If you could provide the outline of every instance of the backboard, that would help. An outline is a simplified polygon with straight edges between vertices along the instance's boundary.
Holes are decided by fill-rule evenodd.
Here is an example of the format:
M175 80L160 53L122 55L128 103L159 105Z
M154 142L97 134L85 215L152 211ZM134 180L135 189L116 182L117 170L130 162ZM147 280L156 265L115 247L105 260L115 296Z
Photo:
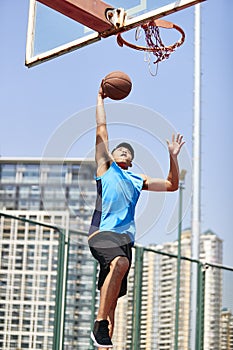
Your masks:
M104 2L100 0L30 0L27 39L25 65L30 67L61 55L72 51L100 40L112 35L132 29L149 20L153 19L157 19L204 1L205 0L178 0L174 2L171 0L108 0ZM124 23L119 27L114 26L106 17L105 13L108 8L113 9L122 8L125 14Z

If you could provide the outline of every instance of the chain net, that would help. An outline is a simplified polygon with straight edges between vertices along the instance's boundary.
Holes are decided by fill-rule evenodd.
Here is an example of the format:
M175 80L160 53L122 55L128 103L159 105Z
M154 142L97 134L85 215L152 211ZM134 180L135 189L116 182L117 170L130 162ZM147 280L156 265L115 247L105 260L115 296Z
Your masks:
M171 46L166 46L161 39L159 27L153 24L147 24L149 25L139 27L137 28L135 37L137 41L141 35L140 34L141 28L143 28L145 35L146 46L151 49L152 49L150 52L146 51L145 54L145 61L148 62L150 73L153 75L157 75L158 67L158 63L159 63L169 58L170 56L180 44L177 43ZM152 72L151 63L151 54L152 54L156 57L154 61L152 63L156 65L156 69L154 73Z

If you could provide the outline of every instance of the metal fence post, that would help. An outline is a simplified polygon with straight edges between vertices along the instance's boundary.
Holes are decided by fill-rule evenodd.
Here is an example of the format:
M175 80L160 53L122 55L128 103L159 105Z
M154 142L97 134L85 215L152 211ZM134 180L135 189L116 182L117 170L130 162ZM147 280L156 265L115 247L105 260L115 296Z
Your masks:
M143 258L144 251L143 247L140 247L136 246L135 249L135 266L134 289L133 302L132 323L132 350L139 350L140 348L140 335L141 313L141 302L142 280Z
M178 350L179 340L179 318L180 298L180 286L181 266L181 244L182 224L182 209L183 193L182 193L185 187L184 186L184 181L186 173L186 170L182 170L180 174L179 193L179 201L178 230L178 247L177 268L176 289L176 303L175 324L175 339L174 350Z
M64 346L60 347L61 340L60 342L61 336L63 340L64 330L64 324L65 323L61 322L62 315L63 309L62 311L63 297L64 297L63 292L63 281L65 268L64 264L65 250L65 243L66 245L65 238L65 232L59 230L59 235L58 256L57 277L56 289L55 308L54 330L53 343L53 350L61 350Z
M70 244L70 234L68 231L67 234L65 238L65 247L64 247L67 258L65 259L64 260L64 270L65 276L63 274L63 302L64 300L63 307L63 313L64 317L63 322L63 327L62 340L59 342L62 343L62 348L60 343L60 349L64 349L64 341L65 333L66 315L67 297L67 287L68 283L69 267L69 262L70 254L69 256Z
M203 350L204 348L204 316L205 296L205 282L206 266L199 262L198 265L198 275L197 296L197 308L196 329L196 350Z
M97 265L98 265L96 260L94 260L93 263L93 271L92 288L92 293L91 310L91 329L93 329L95 320L96 302L96 290L97 272ZM89 350L93 350L95 349L93 343L92 339L90 338Z

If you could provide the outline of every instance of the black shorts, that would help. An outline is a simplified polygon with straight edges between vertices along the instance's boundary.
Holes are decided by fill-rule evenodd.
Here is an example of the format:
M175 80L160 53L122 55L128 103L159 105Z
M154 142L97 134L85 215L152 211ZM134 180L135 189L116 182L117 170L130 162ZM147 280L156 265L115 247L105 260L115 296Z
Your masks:
M100 269L98 283L98 289L100 290L110 270L110 264L113 259L119 256L127 257L129 261L129 267L122 281L120 292L118 297L124 296L127 292L127 277L131 266L132 258L132 242L127 234L119 234L114 232L104 231L96 234L92 237L89 238L88 242L90 250L94 258L98 261L100 265Z

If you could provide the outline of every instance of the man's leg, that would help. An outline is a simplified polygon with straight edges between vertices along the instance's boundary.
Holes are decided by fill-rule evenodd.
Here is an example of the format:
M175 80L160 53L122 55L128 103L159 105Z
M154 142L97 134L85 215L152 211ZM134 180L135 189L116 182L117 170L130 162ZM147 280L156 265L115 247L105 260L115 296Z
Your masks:
M119 256L112 260L110 264L110 270L108 274L105 279L100 292L100 302L99 309L93 332L92 333L92 338L100 350L108 348L112 348L111 337L113 332L114 320L114 315L118 297L120 292L122 280L124 277L129 267L129 260L125 257ZM112 322L109 324L109 320ZM110 325L110 329L108 328ZM105 346L102 345L105 344Z
M118 300L114 301L112 305L108 316L109 326L109 332L110 338L112 338L114 329L115 312L115 310L117 305L117 301Z
M101 289L100 296L100 301L99 310L97 316L97 320L102 320L106 319L109 315L113 302L116 302L120 291L122 279L123 279L129 267L129 262L128 258L119 256L115 258L110 264L110 271L107 276Z
M112 338L114 329L114 321L115 311L117 304L117 299L114 303L113 301L108 317L109 325L109 334L110 338ZM98 350L110 350L110 348L106 349L107 348L98 348Z

